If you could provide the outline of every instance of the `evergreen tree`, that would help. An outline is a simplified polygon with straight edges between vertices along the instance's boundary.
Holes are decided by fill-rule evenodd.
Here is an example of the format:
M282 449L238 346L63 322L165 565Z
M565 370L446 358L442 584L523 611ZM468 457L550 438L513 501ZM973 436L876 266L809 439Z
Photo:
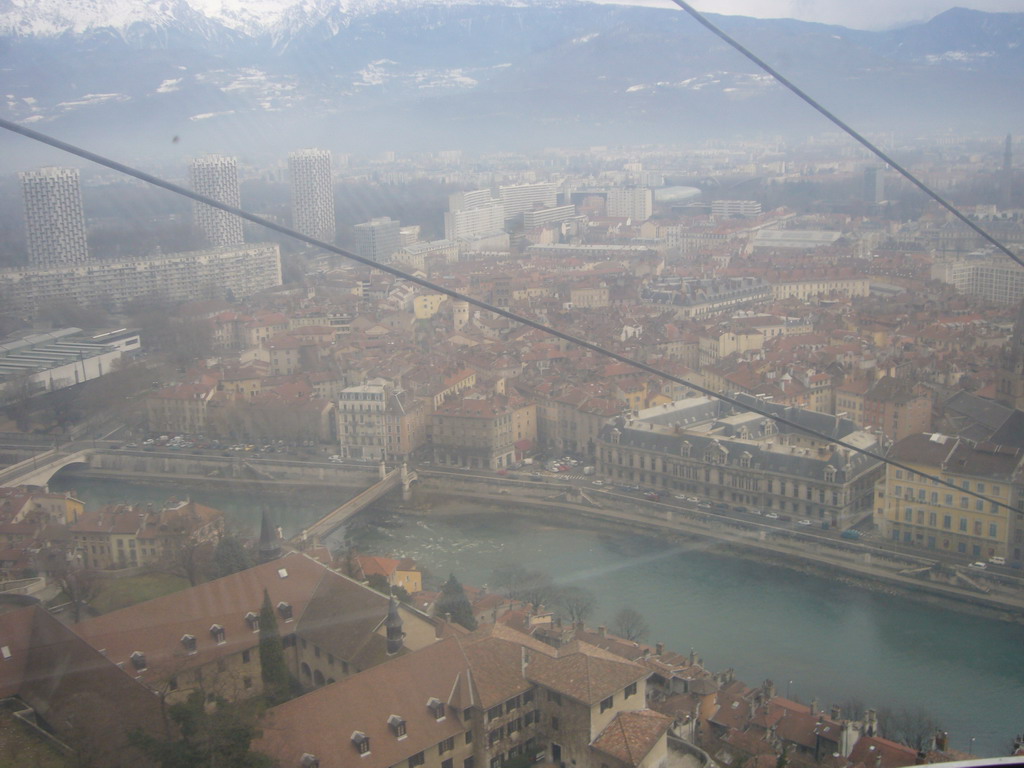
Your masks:
M202 691L194 691L186 701L173 704L168 709L169 716L176 726L179 738L163 741L141 730L131 731L128 740L154 763L164 768L271 768L276 764L270 757L250 750L250 744L259 733L250 717L244 714L245 710L236 704L218 701L212 710L206 706L206 697Z
M470 630L475 629L477 625L471 606L461 584L452 573L442 587L442 593L435 607L435 615L442 616L450 613L452 620Z
M259 623L259 654L264 691L264 695L269 705L273 706L290 698L290 678L285 661L282 640L279 633L277 622L268 592L265 588Z

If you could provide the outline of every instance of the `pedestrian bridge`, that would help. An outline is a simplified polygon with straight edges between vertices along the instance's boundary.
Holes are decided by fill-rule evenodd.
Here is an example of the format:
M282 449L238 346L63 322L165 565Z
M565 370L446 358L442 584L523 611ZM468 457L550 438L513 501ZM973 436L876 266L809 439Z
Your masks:
M329 513L294 537L290 543L299 547L323 540L340 527L358 512L381 498L400 484L403 489L403 498L408 499L411 485L417 478L415 471L409 470L406 463L388 472L382 463L380 467L381 479L375 484Z

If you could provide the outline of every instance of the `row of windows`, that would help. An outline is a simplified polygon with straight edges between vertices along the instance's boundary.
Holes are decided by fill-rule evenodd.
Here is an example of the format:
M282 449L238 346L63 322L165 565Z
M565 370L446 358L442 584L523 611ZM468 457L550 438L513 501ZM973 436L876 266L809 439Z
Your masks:
M897 469L895 472L895 479L902 480L906 475L906 480L910 482L916 482L927 484L936 485L935 481L927 477L908 471ZM988 492L994 496L999 496L1001 492L1001 486L997 484L992 484ZM977 493L986 493L986 484L983 482L976 482L974 489ZM959 481L961 488L965 490L971 490L971 484L969 480L964 479ZM957 482L955 479L950 482Z
M958 523L958 531L968 534L973 527L973 535L978 536L984 535L984 524L980 521L974 521L971 527L968 518L960 517ZM927 525L937 528L937 513L918 509L916 513L916 524L925 526L925 515L927 514ZM915 523L915 512L913 508L907 507L903 513L903 522L910 523ZM988 523L988 536L992 538L998 538L998 523ZM942 528L946 530L952 530L952 515L943 515Z

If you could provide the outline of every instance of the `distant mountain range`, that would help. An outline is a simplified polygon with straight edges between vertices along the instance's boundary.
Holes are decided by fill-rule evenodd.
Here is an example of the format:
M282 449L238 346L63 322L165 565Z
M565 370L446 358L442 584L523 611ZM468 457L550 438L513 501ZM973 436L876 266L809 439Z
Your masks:
M277 154L315 144L343 152L387 149L520 148L625 143L637 144L831 130L823 120L680 11L559 0L417 3L406 0L304 0L291 5L271 0L0 0L1 115L123 157L162 154L168 158L210 151ZM955 8L925 23L881 33L804 22L713 16L716 23L863 131L1013 133L1024 117L1024 14L991 14ZM11 147L11 137L0 137L0 149Z

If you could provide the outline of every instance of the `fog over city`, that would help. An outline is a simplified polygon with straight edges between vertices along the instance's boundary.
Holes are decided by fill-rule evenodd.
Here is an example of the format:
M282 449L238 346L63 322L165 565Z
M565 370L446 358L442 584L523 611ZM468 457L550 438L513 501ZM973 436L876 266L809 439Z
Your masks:
M0 766L220 768L893 768L1013 755L1022 766L1020 637L1024 614L1024 112L1024 2L694 2L705 17L862 134L853 138L671 2L307 0L36 1L0 7L0 508L0 741ZM50 137L98 155L96 163L52 145Z

